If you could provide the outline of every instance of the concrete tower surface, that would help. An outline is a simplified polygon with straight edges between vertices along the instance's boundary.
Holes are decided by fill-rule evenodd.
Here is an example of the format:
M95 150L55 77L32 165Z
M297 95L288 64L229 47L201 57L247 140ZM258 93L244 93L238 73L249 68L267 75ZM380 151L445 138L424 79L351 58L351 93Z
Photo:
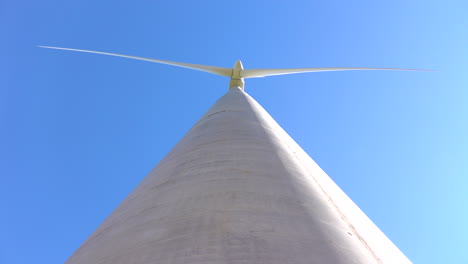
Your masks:
M263 108L240 87L234 86L198 121L166 157L162 160L68 260L66 264L291 264L400 264L411 263L399 250L340 189L271 117Z

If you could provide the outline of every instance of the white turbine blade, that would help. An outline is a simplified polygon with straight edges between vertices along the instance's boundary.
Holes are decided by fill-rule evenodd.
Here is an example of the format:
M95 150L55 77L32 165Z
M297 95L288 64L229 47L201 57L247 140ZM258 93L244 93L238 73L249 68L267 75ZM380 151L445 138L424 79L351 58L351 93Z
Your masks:
M207 72L223 76L231 77L232 73L232 70L228 68L212 66L184 63L168 61L148 58L135 56L124 55L112 53L96 51L84 50L58 47L44 46L39 46L37 47L45 48L63 50L82 52L90 53L107 55L127 58L148 61L153 62L185 68L201 71Z
M431 71L429 70L411 69L389 68L374 68L352 67L343 67L339 68L307 68L285 69L249 69L241 71L241 78L252 78L269 76L278 75L290 74L299 73L316 72L329 71L336 71L359 70L387 70L410 71Z

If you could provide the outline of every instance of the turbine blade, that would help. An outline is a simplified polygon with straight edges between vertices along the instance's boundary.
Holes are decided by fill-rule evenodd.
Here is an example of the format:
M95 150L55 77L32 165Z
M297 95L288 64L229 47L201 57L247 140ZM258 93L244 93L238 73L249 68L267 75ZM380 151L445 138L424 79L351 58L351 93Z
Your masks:
M37 47L52 49L64 50L90 53L107 55L128 58L133 59L153 62L185 68L201 71L207 72L223 76L231 77L232 73L232 70L228 68L212 66L184 63L168 61L148 58L142 57L125 55L105 52L86 50L66 48L59 47L43 46L39 46Z
M241 71L241 78L252 78L269 76L278 75L290 74L299 73L313 72L332 71L336 71L359 70L387 70L410 71L430 71L432 70L411 69L389 68L374 68L352 67L343 67L339 68L307 68L285 69L249 69Z

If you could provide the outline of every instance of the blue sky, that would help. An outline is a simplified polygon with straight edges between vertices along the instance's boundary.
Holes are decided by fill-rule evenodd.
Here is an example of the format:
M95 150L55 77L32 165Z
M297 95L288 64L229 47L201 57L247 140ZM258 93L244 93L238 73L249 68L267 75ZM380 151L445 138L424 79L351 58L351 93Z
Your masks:
M213 103L227 91L228 78L163 65L106 56L36 48L37 44L104 51L192 63L230 67L240 58L246 68L331 67L394 67L434 69L438 72L332 72L259 78L246 80L246 89L339 185L414 263L468 263L466 248L468 244L468 103L468 2L462 0L432 1L218 1L21 1L5 0L0 2L0 120L0 263L63 263L119 203L178 141Z

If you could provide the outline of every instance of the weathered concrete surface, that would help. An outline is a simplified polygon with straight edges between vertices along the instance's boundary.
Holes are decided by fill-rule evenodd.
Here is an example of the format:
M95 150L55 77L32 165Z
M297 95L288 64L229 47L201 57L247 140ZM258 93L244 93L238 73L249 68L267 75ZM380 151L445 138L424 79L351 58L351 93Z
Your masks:
M175 147L69 259L66 264L226 264L308 264L411 263L280 127L258 103L241 90L234 88L223 97L204 115Z

